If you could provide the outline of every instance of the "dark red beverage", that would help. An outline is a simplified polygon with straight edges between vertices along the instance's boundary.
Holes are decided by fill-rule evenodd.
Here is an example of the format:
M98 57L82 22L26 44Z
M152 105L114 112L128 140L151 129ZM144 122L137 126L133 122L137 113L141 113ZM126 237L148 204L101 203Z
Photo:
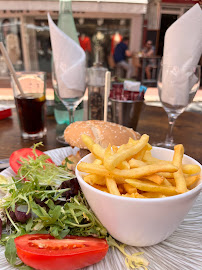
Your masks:
M45 96L40 94L36 94L30 93L32 94L26 94L24 98L20 95L18 95L15 99L16 106L18 113L18 115L23 137L27 137L23 135L23 134L27 134L28 137L33 134L43 133L45 129L45 123L44 119L45 115Z

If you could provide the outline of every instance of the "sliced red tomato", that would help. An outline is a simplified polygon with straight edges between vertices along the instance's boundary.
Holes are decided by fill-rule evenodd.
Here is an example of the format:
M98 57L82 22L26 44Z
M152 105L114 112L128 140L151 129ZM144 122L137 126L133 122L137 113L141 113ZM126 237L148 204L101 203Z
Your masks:
M59 240L49 235L45 234L35 234L33 235L24 235L16 238L15 243L18 255L21 260L27 265L39 270L73 270L78 269L94 264L98 262L104 258L108 250L108 245L106 240L90 237L67 236L65 239Z
M13 152L10 157L9 162L11 167L15 173L17 173L19 168L20 168L21 164L18 162L22 162L21 158L27 158L29 156L35 158L35 156L32 148L23 148ZM43 152L37 149L35 149L37 156L44 155L44 153ZM47 160L47 162L54 163L49 157Z

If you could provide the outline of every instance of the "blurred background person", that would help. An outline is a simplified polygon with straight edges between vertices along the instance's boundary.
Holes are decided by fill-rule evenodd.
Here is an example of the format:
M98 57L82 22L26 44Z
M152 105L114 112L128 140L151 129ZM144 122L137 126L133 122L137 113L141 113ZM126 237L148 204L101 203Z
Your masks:
M145 45L145 46L142 51L142 57L146 57L146 58L148 57L149 58L154 56L155 54L155 50L151 40L148 40ZM155 65L155 59L148 59L147 58L146 63L145 71L147 79L151 79L151 70Z
M132 77L133 73L133 66L129 63L127 62L127 58L132 57L133 54L132 53L128 48L129 42L129 38L127 37L123 37L122 41L115 47L114 54L114 60L117 66L121 67L122 68L126 71L126 78L129 79Z

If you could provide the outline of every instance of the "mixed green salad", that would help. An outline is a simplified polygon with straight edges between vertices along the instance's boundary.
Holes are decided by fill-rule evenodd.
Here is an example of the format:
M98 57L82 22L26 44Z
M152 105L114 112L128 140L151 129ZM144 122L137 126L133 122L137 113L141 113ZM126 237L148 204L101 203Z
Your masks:
M73 249L77 254L82 251L91 244L94 248L88 251L88 256L87 260L91 259L90 264L98 261L104 257L108 249L108 245L118 248L126 257L126 266L134 268L143 267L145 270L148 263L140 254L134 254L130 255L125 252L123 245L118 245L116 241L109 235L107 231L94 214L90 208L81 190L73 172L67 170L65 165L56 166L50 157L36 149L41 143L33 145L34 147L21 156L15 156L10 162L11 166L17 174L13 177L5 177L0 174L0 190L1 194L0 205L0 244L5 246L5 256L8 262L13 266L19 269L32 269L35 265L31 263L33 256L26 261L20 251L24 250L19 243L19 238L25 247L27 254L33 255L34 249L39 250L40 260L44 255L44 260L48 261L46 255L51 253L53 257L66 251L65 256L70 257ZM102 251L99 249L100 259L93 261L94 251L103 245ZM62 269L78 269L88 265L82 264ZM42 265L37 265L37 269L56 269L54 268L46 268ZM32 235L32 238L21 238L27 235ZM95 244L95 239L102 241ZM26 265L19 260L18 255L23 262L29 265ZM67 157L66 162L71 162ZM78 261L82 260L78 256ZM72 263L72 258L70 264Z

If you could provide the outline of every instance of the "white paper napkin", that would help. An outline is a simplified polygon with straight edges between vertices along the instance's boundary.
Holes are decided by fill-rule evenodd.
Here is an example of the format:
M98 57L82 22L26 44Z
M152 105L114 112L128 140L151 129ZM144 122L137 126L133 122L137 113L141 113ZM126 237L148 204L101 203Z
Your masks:
M191 87L196 83L196 78L191 69L190 66L196 66L198 63L202 53L202 12L200 7L197 3L188 11L175 22L167 29L164 42L163 65L167 66L171 66L176 65L172 72L166 71L166 66L163 70L163 82L162 101L172 105L183 106L188 105L190 86Z
M124 90L131 91L139 91L140 87L140 82L135 82L127 80L125 80L124 83Z
M50 31L51 42L53 54L54 64L55 71L58 85L60 92L61 98L73 98L82 96L85 89L86 79L86 58L84 50L73 40L57 27L48 13L48 19Z

